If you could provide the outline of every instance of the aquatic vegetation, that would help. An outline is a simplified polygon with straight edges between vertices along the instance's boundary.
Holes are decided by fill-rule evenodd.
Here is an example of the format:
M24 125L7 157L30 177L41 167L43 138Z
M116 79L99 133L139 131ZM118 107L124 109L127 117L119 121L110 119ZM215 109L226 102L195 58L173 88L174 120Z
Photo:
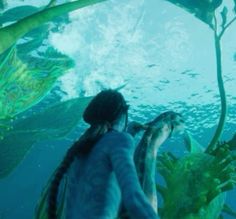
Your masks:
M0 138L2 138L9 127L12 119L18 114L28 109L42 100L51 89L58 77L63 74L74 65L74 62L68 57L59 53L55 50L49 47L42 55L38 52L38 57L31 56L29 55L24 58L26 50L22 50L23 54L19 53L19 56L28 61L23 62L18 56L15 47L13 47L0 55L0 95Z
M235 179L236 175L235 171L234 158L232 153L229 149L229 145L227 143L219 144L212 153L203 152L193 152L191 151L201 150L197 145L193 144L193 140L187 141L192 145L187 148L191 148L190 153L181 158L177 158L170 153L164 153L158 157L158 170L165 180L166 186L157 185L157 189L163 197L163 207L159 209L160 214L163 219L181 218L192 219L210 219L219 218L221 213L224 209L226 195L225 191L233 189L235 185ZM191 136L187 136L187 138L191 138Z
M209 145L208 150L212 150L216 145L220 137L223 130L227 114L227 104L225 90L222 75L222 68L221 45L221 40L225 32L230 26L234 22L236 21L236 16L235 16L229 20L228 14L228 10L225 5L223 9L220 13L221 19L221 25L217 19L216 9L223 4L223 0L218 0L212 1L206 0L202 1L190 0L192 1L176 0L166 0L188 11L193 14L198 18L206 23L212 29L214 33L215 51L216 55L217 71L217 79L221 100L221 113L218 125L214 135ZM233 11L234 9L235 15L236 13L236 1Z
M230 207L225 204L226 191L233 189L236 183L235 161L236 157L231 150L235 150L235 140L236 134L229 142L217 143L223 130L227 113L227 106L226 97L222 75L221 52L221 38L229 26L236 20L236 15L228 22L227 14L228 10L225 6L220 14L222 20L220 33L218 31L219 25L214 11L222 4L222 0L216 1L202 1L166 0L185 9L207 24L214 32L214 36L217 66L217 76L218 84L221 100L221 114L217 129L210 143L205 149L187 133L185 137L186 143L186 147L190 153L178 158L171 153L163 153L156 159L156 150L148 140L151 130L145 132L139 144L138 149L141 153L136 154L136 163L137 171L140 176L140 181L144 191L155 209L156 195L155 185L157 190L161 195L163 199L162 207L158 210L162 219L174 219L178 218L187 219L210 219L223 218L220 212L224 212L236 217L236 213ZM156 168L165 180L165 186L156 184L155 179ZM120 215L120 218L130 218L126 215ZM234 10L236 14L236 1ZM156 125L154 121L151 125ZM157 167L155 166L158 159Z
M214 1L206 0L200 0L202 1L196 0L188 0L190 1L182 0L166 0L188 11L201 20L207 24L212 28L214 28L213 22L215 10L222 4L223 0L212 0Z
M44 23L49 21L56 17L77 9L101 2L106 0L80 0L72 2L66 3L56 6L51 7L47 7L41 11L24 18L14 23L2 28L0 28L0 36L1 40L0 45L0 54L10 47L14 44L15 44L17 40L23 36L31 30L37 27L38 27Z
M49 48L47 50L41 57L28 56L29 63L23 63L16 53L15 46L9 50L0 57L0 63L1 61L0 70L1 74L0 75L0 117L2 119L13 117L19 113L29 108L33 105L39 102L48 92L51 88L57 78L66 71L72 67L74 63L68 57L61 54L56 51Z
M51 0L46 8L36 14L28 14L26 18L19 18L20 14L8 11L8 20L0 20L0 27L4 22L23 20L0 30L0 38L6 40L0 47L2 52L0 60L0 80L0 110L0 136L5 138L1 141L0 154L0 178L7 176L21 161L34 143L42 140L63 138L76 125L81 116L76 110L85 107L79 100L62 103L25 119L12 121L14 116L39 102L51 88L56 79L68 69L73 64L69 58L58 53L51 48L40 57L27 57L29 50L33 51L41 45L47 31L47 25L43 26L40 24L69 9L69 3L64 9L63 5L58 10L54 7L55 1ZM152 145L147 149L147 143L143 144L150 133L146 132L141 140L143 149L142 153L136 156L137 169L140 175L140 180L145 192L154 206L156 202L156 187L163 197L163 206L159 210L161 218L166 219L176 218L191 219L204 218L209 219L218 218L223 211L236 215L232 210L225 205L225 192L234 187L235 175L234 158L231 150L235 150L236 134L229 142L217 144L223 129L227 113L227 105L222 77L221 54L221 39L225 31L235 20L235 17L227 23L227 9L222 10L222 31L218 32L218 25L215 16L216 9L221 5L222 1L183 1L168 0L185 9L207 24L214 32L217 63L217 72L222 108L220 120L217 130L210 144L206 150L190 136L186 135L186 146L189 151L185 156L178 158L171 153L161 154L158 158L149 156L153 153ZM46 211L47 185L38 206L36 218L47 219ZM166 188L155 184L156 160L159 160L157 169L166 181ZM66 182L64 183L59 203L58 214L62 215L65 194ZM14 43L26 33L32 39L11 48L8 47ZM42 30L34 32L27 32L36 26ZM43 22L39 17L45 12L47 16ZM27 8L16 9L21 10L23 16ZM101 1L83 1L88 4ZM14 31L18 34L8 38ZM77 113L76 118L69 117ZM25 24L32 22L29 26ZM0 1L0 8L3 1ZM31 84L32 80L36 82Z
M232 139L226 143L229 145L231 151L232 150L236 150L236 133L235 133Z
M2 27L4 23L10 22L14 22L19 20L23 18L31 15L39 11L39 8L29 5L25 5L27 6L20 6L9 9L3 12L2 13L0 17L0 24Z
M0 0L0 9L4 9L6 4L5 0Z
M39 47L43 45L43 41L47 38L49 31L47 24L43 25L46 22L51 20L57 16L65 14L67 12L75 10L101 1L89 0L87 1L78 1L64 4L59 6L51 7L54 3L52 0L47 7L39 12L39 8L31 6L23 6L10 9L1 14L0 21L1 26L8 22L16 21L13 24L0 28L0 36L1 40L0 45L0 125L0 138L2 138L5 132L10 127L5 120L9 119L9 123L12 118L19 113L24 111L31 107L40 101L51 89L58 77L63 74L74 65L74 61L65 55L61 54L52 47L44 45L47 49L40 53ZM23 41L15 46L9 47L17 42L18 39L24 35ZM36 51L37 49L37 54L31 54L31 52Z
M64 137L77 125L79 121L82 117L82 114L85 108L90 101L92 97L84 97L70 100L60 103L58 103L38 113L32 115L27 118L17 120L12 123L12 129L5 133L4 138L0 142L1 145L0 150L0 179L10 174L24 158L27 153L33 145L35 143L44 140L48 140L59 139Z
M150 140L150 136L152 136L156 128L160 126L160 116L149 123L150 128L144 133L135 153L135 162L141 185L145 193L151 202L154 209L157 209L157 191L161 194L163 201L162 206L158 210L161 219L174 219L178 218L189 219L213 219L220 218L221 212L225 212L235 217L236 213L230 207L225 204L226 198L226 191L233 189L235 186L236 171L235 173L235 162L236 158L231 150L236 144L235 140L236 134L230 141L218 144L211 153L207 153L203 146L198 143L189 133L185 132L185 141L186 147L189 153L181 157L177 158L171 153L163 153L156 157L157 149L155 145ZM156 169L165 180L165 186L156 183ZM125 219L129 217L124 209L119 215L119 219ZM172 117L177 124L182 121L178 119L178 113ZM166 118L165 122L169 121Z
M166 219L176 218L193 219L213 219L221 217L220 214L225 209L225 191L231 190L235 185L235 177L236 177L234 160L235 158L231 151L235 142L235 136L229 143L217 144L223 130L227 113L227 107L226 96L222 77L221 46L221 38L229 26L236 20L236 15L228 23L227 12L228 10L225 6L221 12L222 23L220 32L218 32L219 25L214 11L221 5L222 1L183 1L167 0L185 9L209 25L214 30L214 36L216 56L217 66L217 76L218 84L221 100L221 116L214 136L204 152L192 137L188 135L188 143L187 147L191 153L178 159L171 154L162 154L159 158L158 169L160 173L164 178L166 183L166 187L156 185L163 198L163 206L160 210L161 218ZM229 207L227 213L235 214Z

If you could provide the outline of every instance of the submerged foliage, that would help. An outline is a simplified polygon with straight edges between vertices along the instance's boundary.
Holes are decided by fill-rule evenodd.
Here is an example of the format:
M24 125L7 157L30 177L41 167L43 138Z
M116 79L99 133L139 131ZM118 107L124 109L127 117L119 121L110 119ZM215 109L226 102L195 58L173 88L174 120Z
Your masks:
M236 177L234 159L233 153L231 152L230 147L227 143L218 144L215 150L210 154L203 151L201 152L195 152L197 151L201 151L203 147L199 148L199 144L190 136L186 137L191 139L186 142L192 145L187 145L187 148L191 148L190 154L186 155L181 158L176 158L170 153L165 153L159 156L158 170L164 178L166 183L165 187L158 185L157 188L163 198L163 205L160 209L160 214L162 219L173 219L177 218L190 219L213 219L218 218L224 209L226 198L225 192L234 188L235 186L234 178Z
M214 11L223 4L223 0L200 0L202 1L194 0L187 1L183 0L166 0L188 11L207 24L213 29L214 33L214 38L216 58L217 67L217 78L218 86L220 94L221 102L221 113L218 124L217 128L213 137L207 148L207 152L213 150L217 142L221 136L225 124L227 113L227 105L226 96L223 79L222 74L221 46L221 40L223 35L229 26L236 20L236 15L229 21L227 16L228 14L228 10L226 6L223 9L220 14L222 20L221 29L218 33L218 21ZM234 10L236 6L236 2L234 1L235 5Z
M215 15L215 11L223 2L223 0L204 0L200 1L196 0L187 1L183 0L166 0L188 11L207 24L214 30L214 36L217 66L217 77L221 100L221 114L218 126L214 136L212 140L204 152L202 147L188 134L186 141L188 150L192 153L178 159L174 157L171 153L160 156L158 168L166 183L166 187L156 186L163 198L163 206L160 210L161 219L183 218L184 219L213 219L223 217L219 214L224 210L225 196L224 192L234 188L236 175L235 170L234 156L232 150L235 146L235 135L229 143L217 144L223 130L227 113L227 107L226 96L222 77L221 50L221 39L225 31L236 19L236 16L229 22L227 16L228 9L225 6L221 12L222 23L221 30L218 34L218 23ZM226 212L235 216L233 211L228 207ZM235 4L234 11L236 6L236 1L234 1Z
M52 48L48 47L46 51L41 54L39 52L38 57L30 56L30 47L26 53L26 49L21 51L22 53L18 55L15 47L12 47L0 56L0 126L0 137L3 137L5 131L12 118L13 118L18 114L28 109L40 101L50 91L58 77L65 73L74 64L72 60L66 56L59 53ZM17 56L21 56L25 60L24 62Z
M71 2L52 7L51 6L55 4L55 1L51 1L49 5L43 9L31 6L21 6L7 10L0 15L0 26L4 25L8 22L15 22L1 28L0 29L0 109L0 138L3 137L4 133L9 127L10 122L14 117L16 115L28 109L40 101L51 89L58 78L74 65L74 61L65 55L61 54L45 42L48 36L50 30L49 25L44 23L53 19L58 16L77 9L100 2L105 0L81 0L79 1ZM18 41L17 45L10 48L9 47L17 42ZM19 42L19 37L24 37L20 40Z
M0 29L0 36L1 40L0 45L0 54L2 53L11 46L16 43L17 40L26 34L33 29L38 27L42 25L42 24L51 20L56 17L77 9L101 2L106 0L78 0L76 1L62 4L57 6L51 7L47 7L44 9L38 12L24 18L14 23Z
M0 154L0 179L10 174L25 156L34 143L44 140L51 139L57 139L63 137L73 128L74 128L81 117L82 112L90 98L83 98L68 101L49 108L42 112L24 119L13 121L16 115L28 109L42 100L51 89L57 79L69 69L74 66L73 60L57 51L52 47L44 43L48 36L50 30L49 25L44 23L51 20L55 17L77 9L83 7L102 1L102 0L82 0L74 2L66 3L62 5L51 7L54 3L49 5L42 10L36 7L30 6L17 7L6 11L0 15L0 27L4 25L8 22L14 22L13 24L0 28L0 127L0 137L1 141ZM19 42L18 39L24 36ZM16 46L12 45L18 42Z
M73 66L73 62L67 57L59 53L52 49L48 48L43 56L39 57L27 56L28 63L23 63L17 54L15 48L12 48L2 55L0 58L1 65L0 66L0 118L4 119L12 117L34 105L44 97L52 87L57 78Z
M11 130L8 131L0 142L0 178L5 177L11 173L24 158L26 154L33 145L37 142L47 140L51 140L63 138L65 136L77 125L82 116L82 114L85 108L90 101L92 97L83 97L85 98L80 98L69 100L65 102L59 103L40 112L28 117L28 118L16 120L12 125Z
M43 41L48 35L48 25L41 24L60 14L102 1L98 0L82 1L81 0L54 7L50 7L41 11L36 8L24 7L12 9L5 12L5 16L0 18L0 25L10 21L20 21L0 29L0 54L0 131L3 130L0 151L0 178L6 177L20 163L34 143L45 140L62 138L76 126L90 98L85 98L72 100L58 104L43 111L27 118L14 121L10 120L17 114L24 111L40 101L52 87L56 79L72 66L73 62L67 57L49 47L43 52L37 51L37 56L28 55L43 45ZM219 144L212 150L205 152L199 147L194 139L190 137L187 140L190 153L178 159L171 154L161 154L158 169L166 181L166 188L157 185L158 191L162 194L164 202L160 214L163 219L181 218L186 219L216 219L224 209L225 197L224 192L234 187L232 180L235 176L235 169L231 150L235 148L235 137L228 143ZM168 0L172 3L185 9L207 24L213 29L215 28L214 17L215 10L221 5L222 0L204 0L200 1L196 0ZM47 186L42 196L38 209L37 218L46 219L46 208ZM227 27L227 9L222 10L223 28ZM22 35L28 38L9 49ZM59 215L63 208L65 186L62 193L62 201L59 210ZM220 133L223 129L224 120L220 127ZM40 28L29 33L29 31L36 27ZM220 135L216 135L217 141ZM5 1L0 1L0 5ZM51 1L53 5L56 1ZM226 106L224 112L226 116ZM221 74L221 68L218 73ZM151 164L146 164L151 167Z
M215 10L222 4L223 0L166 0L168 1L182 8L183 8L193 14L198 18L207 24L211 27L213 27L213 21Z
M0 9L4 9L6 4L5 0L0 0ZM0 24L0 26L1 26L1 25Z

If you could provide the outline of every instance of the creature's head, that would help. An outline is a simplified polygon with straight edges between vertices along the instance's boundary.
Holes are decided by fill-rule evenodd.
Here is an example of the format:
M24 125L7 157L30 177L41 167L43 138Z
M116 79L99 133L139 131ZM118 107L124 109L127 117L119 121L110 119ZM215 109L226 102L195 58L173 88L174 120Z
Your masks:
M128 106L122 94L117 91L113 90L104 90L97 94L90 103L85 110L83 117L84 121L92 126L102 124L106 124L108 128L113 128L119 131L121 131L125 129L127 125L127 116Z

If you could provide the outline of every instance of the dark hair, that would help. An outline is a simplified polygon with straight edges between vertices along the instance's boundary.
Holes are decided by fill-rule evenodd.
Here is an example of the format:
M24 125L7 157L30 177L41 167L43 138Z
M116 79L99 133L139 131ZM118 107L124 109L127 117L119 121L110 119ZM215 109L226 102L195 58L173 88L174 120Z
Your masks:
M90 126L82 135L79 140L74 143L68 150L63 160L57 169L54 177L51 183L49 191L48 204L48 219L57 219L57 199L60 183L64 175L67 171L76 157L79 156L86 156L91 150L95 144L104 134L110 130L112 126L122 114L127 114L128 107L125 101L123 96L117 91L113 90L104 90L95 96L84 111L83 118L86 123L90 124Z

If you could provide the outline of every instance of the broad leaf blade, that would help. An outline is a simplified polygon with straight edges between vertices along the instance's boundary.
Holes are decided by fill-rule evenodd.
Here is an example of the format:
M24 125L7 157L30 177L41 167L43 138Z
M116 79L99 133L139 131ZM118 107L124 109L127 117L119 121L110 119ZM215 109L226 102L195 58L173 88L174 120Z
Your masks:
M0 0L0 10L5 8L6 4L6 0ZM1 26L1 25L0 24L0 26Z
M236 150L236 133L235 133L232 139L227 142L227 143L230 147L230 150Z
M166 0L176 5L177 6L182 8L195 16L207 24L211 27L214 25L212 23L214 15L214 11L220 6L223 0L214 0L210 1L196 0Z
M24 5L26 6L21 6L13 8L10 9L4 12L0 18L0 24L4 24L4 23L17 21L21 19L39 11L39 8L29 5ZM1 2L0 4L1 6Z
M0 54L7 50L9 48L14 44L15 44L18 39L22 37L30 31L38 27L47 22L52 20L56 17L62 15L80 8L82 8L105 1L106 0L78 0L71 2L62 4L58 6L47 8L46 9L32 15L24 18L20 20L20 21L2 28L0 28L0 36L1 40L0 45Z
M74 62L68 57L64 55L60 54L53 48L48 48L42 57L37 58L29 55L22 50L19 55L24 59L23 63L16 53L16 51L13 47L8 53L1 54L0 59L0 119L10 118L13 117L19 113L24 111L36 104L49 92L57 79L59 77L65 73L69 69L73 67Z
M200 153L204 151L204 147L196 141L190 133L186 132L185 131L184 142L185 140L185 145L187 149L190 153Z
M66 135L77 125L82 116L84 110L90 101L91 101L92 97L86 97L84 98L80 98L74 99L64 102L57 104L41 112L31 116L25 119L21 119L14 124L13 128L0 142L0 178L5 177L10 174L23 159L34 143L45 140L50 140L63 138Z
M236 218L236 211L232 209L229 205L225 204L224 205L223 212L226 213L231 216L235 218Z

